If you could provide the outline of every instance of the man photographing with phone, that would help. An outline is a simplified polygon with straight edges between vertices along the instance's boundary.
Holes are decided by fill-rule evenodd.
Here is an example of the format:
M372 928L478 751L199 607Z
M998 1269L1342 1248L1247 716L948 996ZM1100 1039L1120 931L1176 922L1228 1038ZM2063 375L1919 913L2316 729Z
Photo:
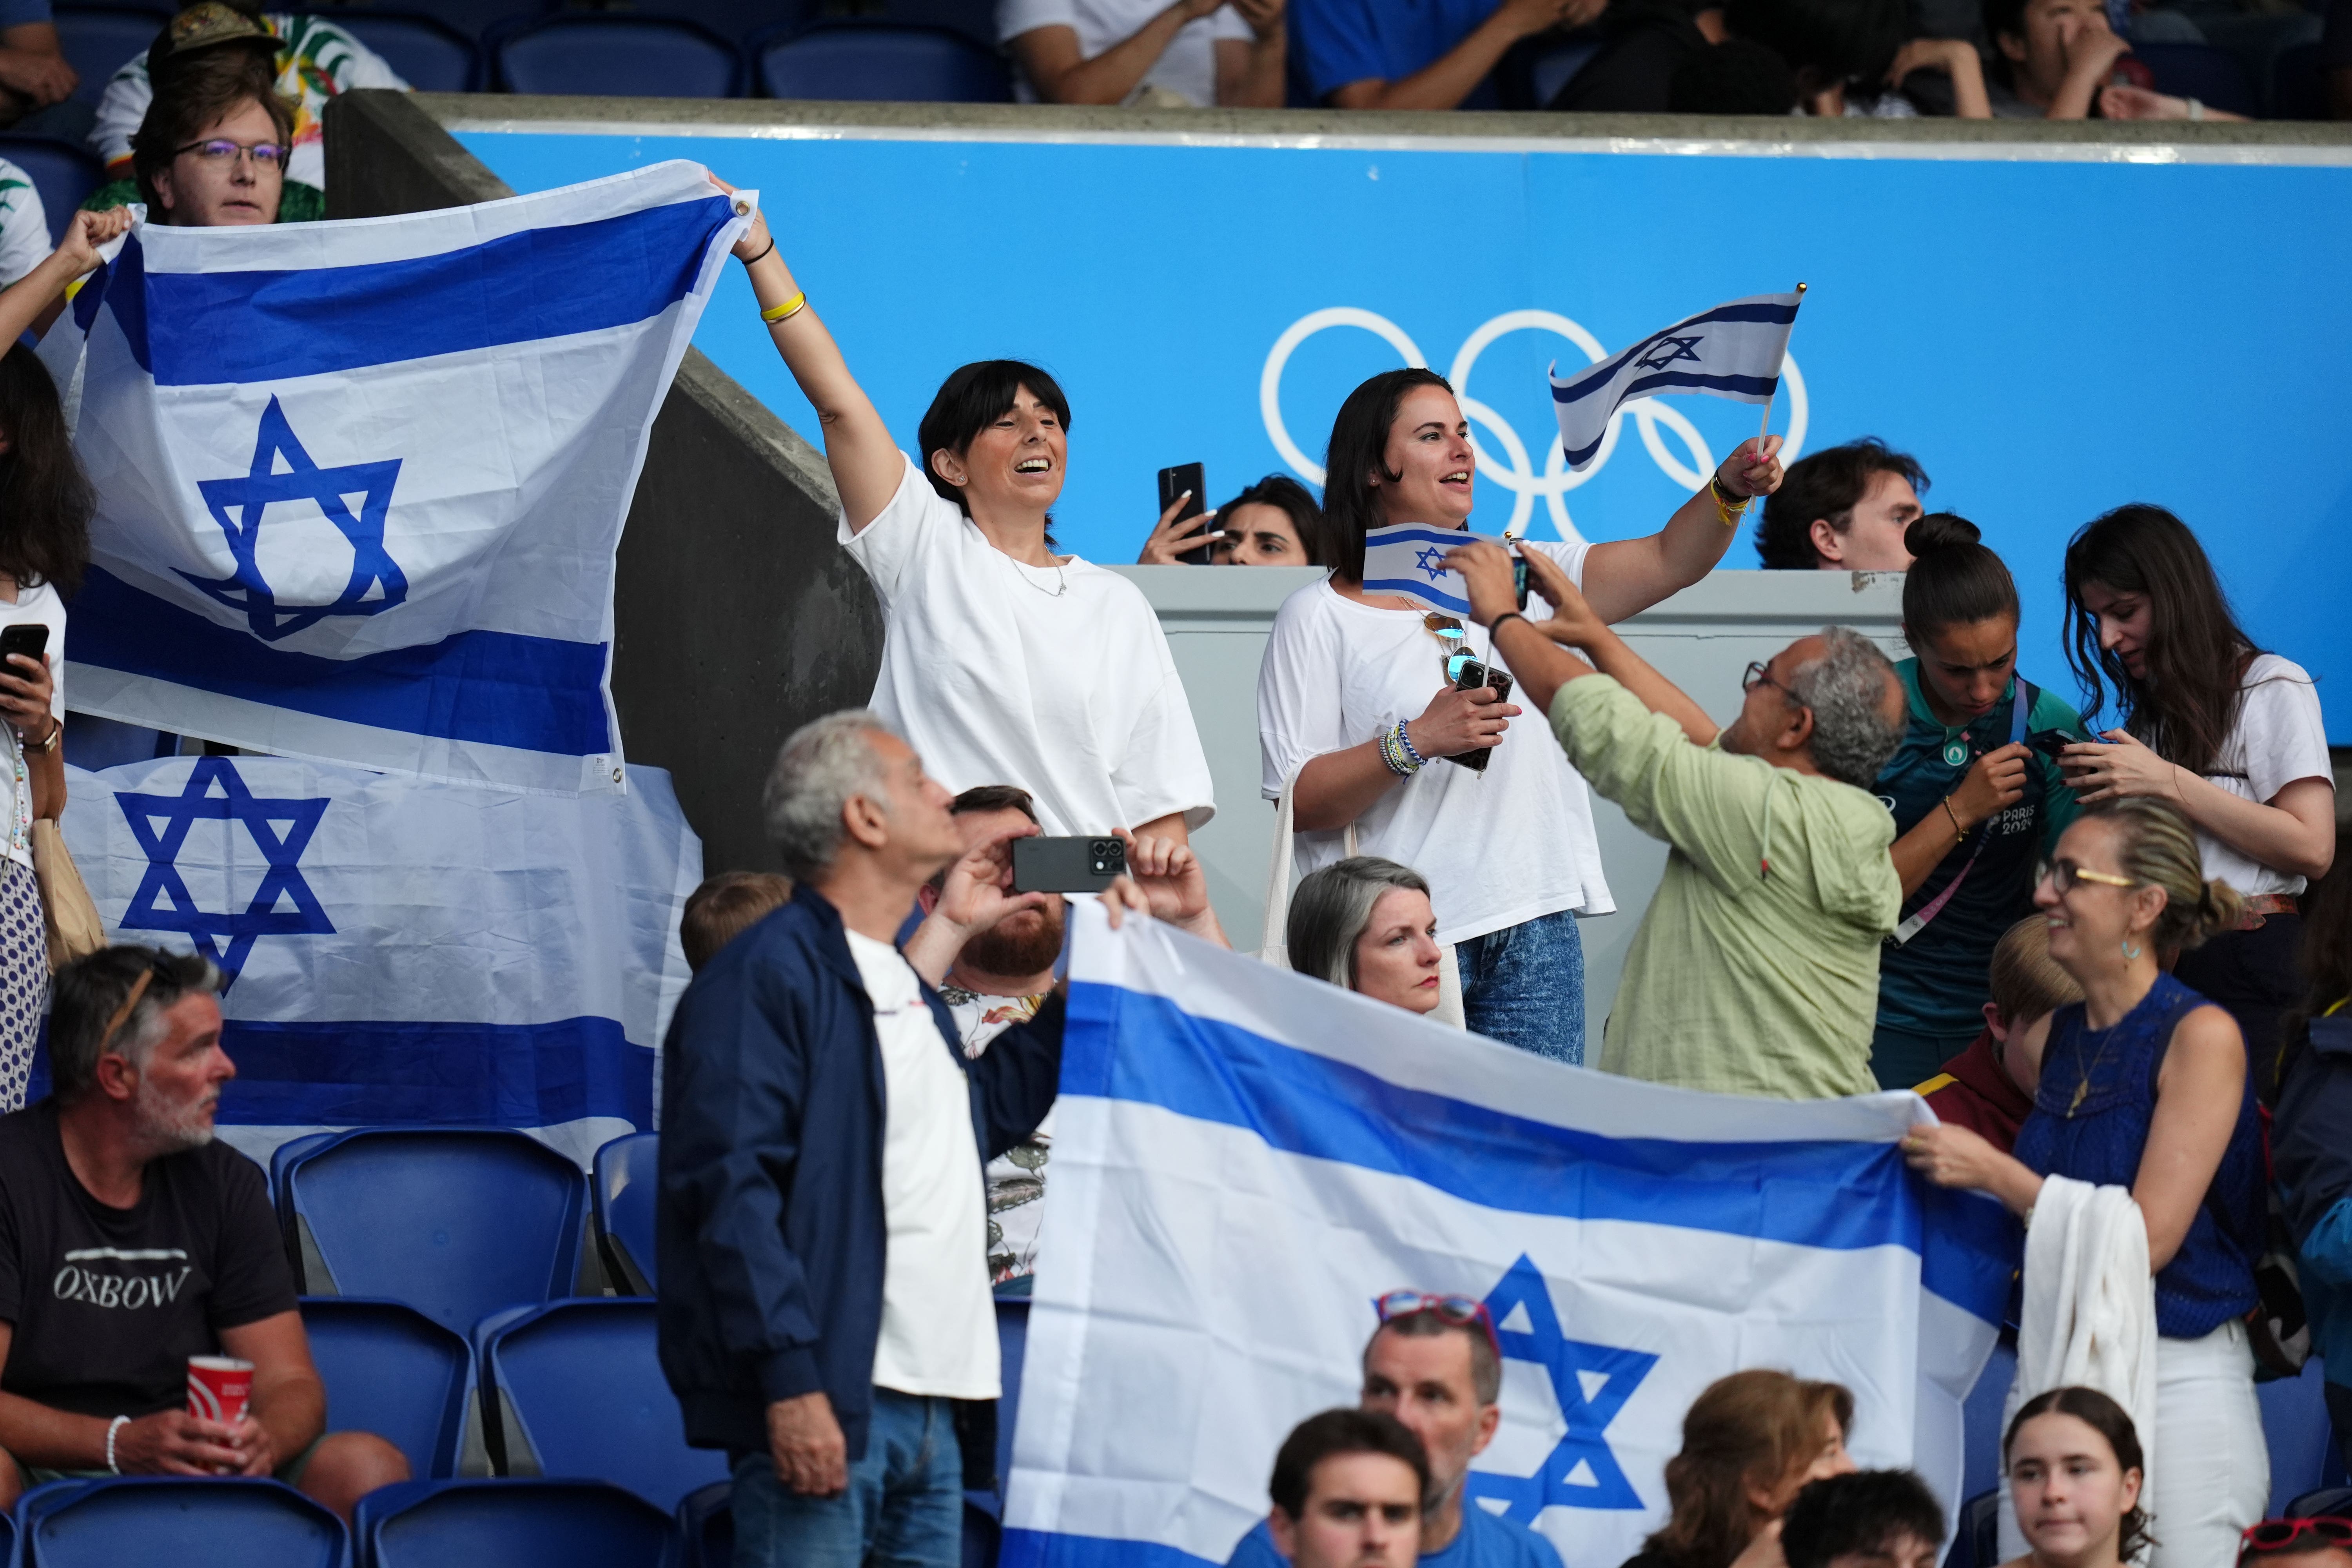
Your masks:
M1886 656L1852 629L1830 626L1748 668L1740 718L1724 730L1613 634L1557 563L1538 551L1525 555L1533 588L1555 608L1552 619L1532 623L1516 609L1511 555L1483 541L1449 552L1444 563L1465 578L1473 612L1580 774L1643 829L1672 847L1664 876L1630 951L1603 1040L1603 1069L1687 1088L1796 1100L1868 1093L1880 941L1895 926L1901 889L1889 855L1893 821L1868 788L1904 732L1903 694Z

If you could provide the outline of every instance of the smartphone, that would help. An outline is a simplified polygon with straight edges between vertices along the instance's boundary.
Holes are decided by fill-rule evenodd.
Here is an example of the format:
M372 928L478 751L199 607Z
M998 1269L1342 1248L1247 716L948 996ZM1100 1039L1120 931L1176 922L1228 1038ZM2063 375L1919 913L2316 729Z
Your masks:
M1529 587L1528 568L1524 557L1515 552L1513 558L1516 608L1524 613L1528 601Z
M2062 729L2047 729L2032 732L2026 738L2026 742L2031 749L2054 761L2060 760L2066 746L2080 742L2080 737Z
M1190 498L1177 521L1183 521L1202 515L1205 511L1205 475L1203 463L1195 462L1160 468L1158 473L1159 506L1163 514L1178 497L1189 490ZM1190 564L1213 564L1213 542L1180 554L1179 561Z
M1013 892L1099 892L1126 872L1125 846L1114 837L1030 837L1013 839Z
M12 624L0 628L0 668L16 674L15 667L5 664L9 656L23 655L39 663L44 658L49 635L49 627L42 623L27 622Z
M1514 684L1513 678L1506 671L1493 668L1484 662L1469 656L1459 656L1455 662L1455 689L1467 690L1485 686L1496 691L1498 701L1507 701ZM1493 748L1487 747L1445 758L1483 774L1491 758Z

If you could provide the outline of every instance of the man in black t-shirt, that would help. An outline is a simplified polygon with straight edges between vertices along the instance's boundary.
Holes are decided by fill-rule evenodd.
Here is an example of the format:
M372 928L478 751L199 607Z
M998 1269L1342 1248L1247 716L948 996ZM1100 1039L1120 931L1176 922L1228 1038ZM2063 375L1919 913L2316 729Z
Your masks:
M364 1492L410 1475L400 1450L364 1432L323 1435L326 1394L310 1355L290 1273L259 1168L212 1137L220 1089L236 1071L221 1048L217 972L205 959L114 946L58 971L49 1042L55 1096L0 1119L0 1508L27 1486L59 1474L275 1475L346 1517ZM230 1355L254 1363L249 1411L233 1425L186 1415L187 1361L191 1355Z

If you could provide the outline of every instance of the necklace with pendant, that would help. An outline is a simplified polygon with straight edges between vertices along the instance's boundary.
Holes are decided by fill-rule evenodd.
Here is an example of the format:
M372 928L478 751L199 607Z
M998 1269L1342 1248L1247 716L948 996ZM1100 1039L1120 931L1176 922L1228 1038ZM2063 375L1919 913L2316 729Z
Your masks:
M2072 1119L2086 1098L2089 1091L2089 1079L2095 1068L2101 1065L2116 1032L2129 1016L2129 1013L2105 1030L2096 1053L2082 1069L2080 1081L2073 1095L2065 1113L2066 1119Z
M1942 756L1948 766L1958 768L1966 766L1969 759L1969 748L1965 730L1953 733L1943 746Z

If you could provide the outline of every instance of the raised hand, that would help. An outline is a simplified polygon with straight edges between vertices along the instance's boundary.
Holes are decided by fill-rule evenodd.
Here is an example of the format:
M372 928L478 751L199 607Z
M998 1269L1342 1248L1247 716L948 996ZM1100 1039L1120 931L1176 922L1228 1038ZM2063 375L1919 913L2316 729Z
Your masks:
M1777 455L1785 444L1782 436L1766 436L1760 442L1753 438L1744 441L1718 468L1716 477L1725 489L1733 494L1753 498L1770 495L1779 489L1785 473Z
M1192 501L1191 490L1182 491L1161 514L1138 558L1138 563L1158 565L1184 564L1179 558L1181 553L1212 543L1216 536L1202 531L1212 526L1215 515L1205 511L1193 517L1179 519L1178 514Z

